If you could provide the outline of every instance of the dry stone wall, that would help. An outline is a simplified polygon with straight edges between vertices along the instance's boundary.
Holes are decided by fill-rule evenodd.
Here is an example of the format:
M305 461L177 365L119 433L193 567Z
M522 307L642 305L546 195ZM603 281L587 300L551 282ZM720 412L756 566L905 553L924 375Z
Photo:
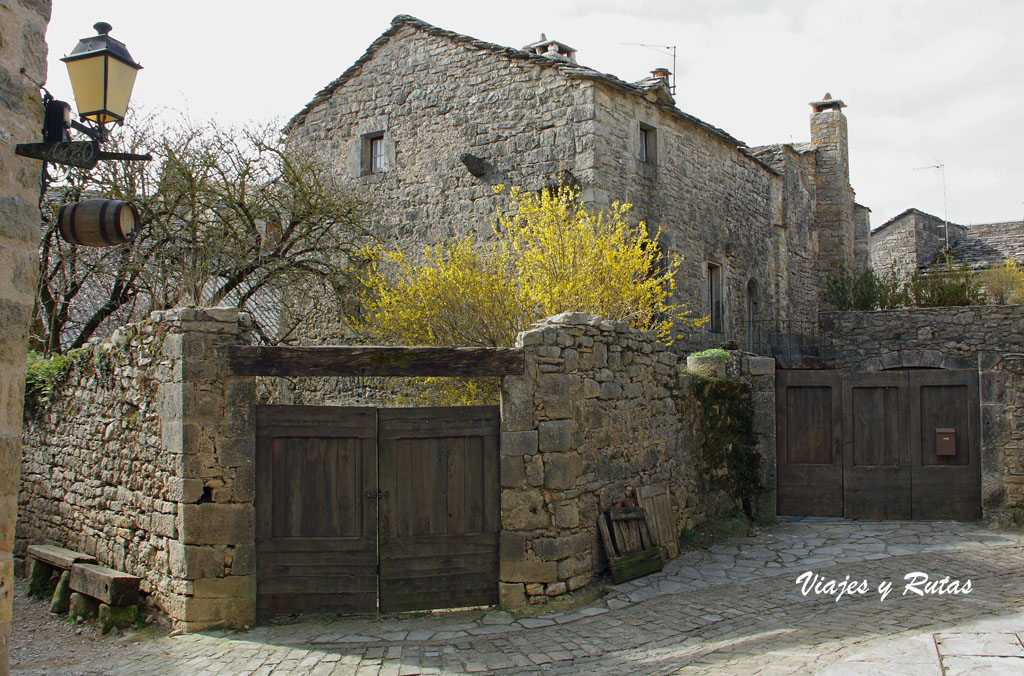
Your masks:
M1011 518L1024 519L1024 446L1021 442L1020 428L1024 423L1020 406L1024 401L1023 380L1020 373L1024 348L1024 306L970 306L966 307L908 308L867 312L824 312L820 314L822 355L829 368L870 371L899 368L977 369L981 380L980 394L982 409L982 499L985 516L1000 520Z
M16 144L40 141L43 113L38 87L33 83L47 81L47 49L45 34L51 11L51 0L0 0L0 676L8 674L8 654L13 594L13 549L20 467L20 445L24 375L28 329L37 278L38 211L40 162L14 155Z
M722 510L737 507L737 503L721 493L710 494L700 480L701 446L699 411L690 392L690 376L680 373L676 355L649 333L634 330L625 324L582 313L567 313L550 318L518 337L527 362L525 375L503 377L501 454L502 520L500 583L502 604L507 608L539 603L589 584L605 565L597 529L598 513L642 485L664 484L672 491L675 534ZM762 358L758 372L759 412L768 416L755 424L766 462L774 462L774 404L774 361ZM763 477L769 480L772 469L765 468Z
M188 629L252 624L255 609L254 492L254 379L232 376L226 366L225 347L248 340L249 318L233 309L183 309L155 313L146 322L117 329L108 341L92 345L78 355L65 383L53 396L52 403L28 424L24 438L24 474L19 503L18 552L30 544L54 544L96 556L102 564L139 576L150 605L162 611L176 627Z

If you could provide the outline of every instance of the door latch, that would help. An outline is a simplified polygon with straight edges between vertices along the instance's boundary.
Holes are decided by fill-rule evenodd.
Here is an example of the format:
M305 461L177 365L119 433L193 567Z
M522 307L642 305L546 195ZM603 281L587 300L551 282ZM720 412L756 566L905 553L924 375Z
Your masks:
M365 494L367 498L375 498L377 499L390 497L388 491L372 490L368 490Z

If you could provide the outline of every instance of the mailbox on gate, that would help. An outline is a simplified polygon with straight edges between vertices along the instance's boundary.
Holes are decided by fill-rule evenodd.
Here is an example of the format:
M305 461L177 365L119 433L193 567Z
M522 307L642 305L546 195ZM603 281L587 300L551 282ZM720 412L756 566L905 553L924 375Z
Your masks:
M936 456L956 456L956 432L955 428L936 428Z

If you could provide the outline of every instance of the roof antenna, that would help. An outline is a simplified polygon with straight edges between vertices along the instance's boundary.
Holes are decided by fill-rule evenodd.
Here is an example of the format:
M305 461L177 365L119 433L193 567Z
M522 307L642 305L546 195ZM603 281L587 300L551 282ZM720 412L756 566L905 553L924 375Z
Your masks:
M913 170L934 169L940 169L942 177L944 204L944 223L945 245L945 252L949 251L948 216L948 206L945 171L944 164L941 160L937 159L935 164L916 168Z
M671 51L672 59L672 83L670 89L670 93L675 96L676 92L676 76L677 48L675 45L671 46L659 45L643 43L618 43L622 45L641 46L652 50L652 51L669 50Z

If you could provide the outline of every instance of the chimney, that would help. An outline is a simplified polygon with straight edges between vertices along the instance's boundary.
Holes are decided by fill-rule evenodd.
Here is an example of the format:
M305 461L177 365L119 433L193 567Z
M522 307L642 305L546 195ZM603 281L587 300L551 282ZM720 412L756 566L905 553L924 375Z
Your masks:
M669 78L671 73L668 69L663 67L659 67L651 71L651 75L652 79L657 79L662 80L667 87L669 84Z
M576 63L576 50L569 46L556 40L549 40L543 32L539 41L527 45L522 48L525 51L555 59L566 61Z

